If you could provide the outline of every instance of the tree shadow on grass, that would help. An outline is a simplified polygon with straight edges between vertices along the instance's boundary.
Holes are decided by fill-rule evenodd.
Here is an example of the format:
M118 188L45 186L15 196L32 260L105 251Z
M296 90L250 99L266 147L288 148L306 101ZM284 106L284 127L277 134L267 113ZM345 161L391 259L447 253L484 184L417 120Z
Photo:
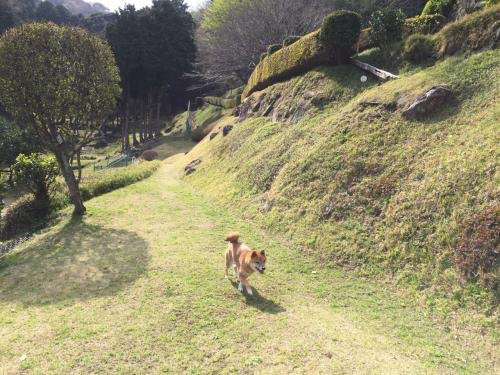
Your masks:
M253 289L253 296L251 296L246 293L241 293L244 295L246 304L256 308L261 311L266 313L275 314L281 313L287 310L281 306L273 301L266 298L259 294L259 292L255 288L251 288ZM239 284L237 281L231 280L231 283L234 288L237 289Z
M150 260L148 243L132 231L118 230L87 224L80 218L74 218L56 233L39 239L20 252L15 252L0 258L0 300L15 301L30 305L40 305L58 303L64 301L86 300L91 298L112 295L116 293L139 278L145 271Z

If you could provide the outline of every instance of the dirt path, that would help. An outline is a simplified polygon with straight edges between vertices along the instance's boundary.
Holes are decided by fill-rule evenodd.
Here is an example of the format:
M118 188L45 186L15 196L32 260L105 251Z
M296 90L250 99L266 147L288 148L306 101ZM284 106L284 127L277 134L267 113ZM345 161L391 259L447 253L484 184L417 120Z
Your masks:
M289 374L346 374L495 373L495 346L467 334L460 336L426 317L426 313L383 287L348 277L340 271L322 269L282 242L218 207L176 177L175 169L167 162L152 178L88 202L88 215L82 220L72 220L65 215L59 224L0 261L0 373L98 373ZM238 229L248 243L267 252L269 257L267 275L252 275L251 282L257 293L253 298L237 292L236 282L223 279L224 234Z

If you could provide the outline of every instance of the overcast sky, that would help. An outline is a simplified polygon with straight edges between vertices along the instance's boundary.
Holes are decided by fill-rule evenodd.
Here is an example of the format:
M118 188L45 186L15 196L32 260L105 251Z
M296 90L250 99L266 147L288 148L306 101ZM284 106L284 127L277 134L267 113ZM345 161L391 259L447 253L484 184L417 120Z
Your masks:
M108 8L113 11L117 9L118 7L122 7L126 4L131 4L135 5L138 9L151 4L153 0L90 0L86 0L91 3L100 2ZM205 0L185 0L190 5L191 9L195 9Z

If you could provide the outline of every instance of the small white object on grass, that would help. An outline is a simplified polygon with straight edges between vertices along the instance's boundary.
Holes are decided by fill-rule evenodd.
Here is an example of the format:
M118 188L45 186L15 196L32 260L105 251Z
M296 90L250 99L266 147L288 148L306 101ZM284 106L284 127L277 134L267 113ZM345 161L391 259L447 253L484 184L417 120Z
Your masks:
M24 362L22 361L26 360L27 356L26 354L22 354L20 358L19 359L20 362Z
M362 75L361 78L361 82L364 83L366 82L368 78L366 77L368 76Z

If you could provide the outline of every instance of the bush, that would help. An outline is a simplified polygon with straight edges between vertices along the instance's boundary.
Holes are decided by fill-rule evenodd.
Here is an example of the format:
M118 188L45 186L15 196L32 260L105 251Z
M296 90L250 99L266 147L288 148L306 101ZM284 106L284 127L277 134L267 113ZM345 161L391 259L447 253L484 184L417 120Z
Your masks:
M117 168L96 172L84 178L80 185L80 189L83 200L88 200L95 197L135 183L151 176L159 167L161 163L158 161L153 161L148 163L140 163L131 165L127 167Z
M401 40L405 22L405 14L399 9L394 9L387 8L373 13L369 22L371 29L371 36L373 43L379 46L383 51L388 49L389 45L397 41Z
M479 280L486 286L495 289L498 285L498 280L493 273L497 270L500 264L500 204L487 209L462 222L460 230L461 232L459 244L456 250L456 264L465 279L474 281Z
M142 153L141 158L142 159L146 161L152 161L158 158L158 154L156 151L152 150L147 150Z
M418 16L417 17L409 18L405 20L404 30L404 34L407 36L417 33L424 34L433 34L439 31L446 23L446 18L439 14L434 15Z
M358 42L361 31L361 18L357 13L348 11L336 11L325 17L321 27L319 37L322 44L327 51L334 54L339 62L349 56L353 53L353 48Z
M16 184L28 188L34 195L36 200L48 202L50 194L50 189L59 173L59 167L54 157L38 153L33 153L28 156L23 154L18 155L15 162L12 167Z
M428 0L422 12L422 16L440 14L446 17L450 17L454 7L456 0Z
M434 39L430 36L421 34L413 34L406 40L404 48L403 56L405 60L418 64L427 61L436 57L436 47Z
M231 98L225 98L208 96L202 98L203 102L214 106L226 109L230 109L234 108L240 104L240 100L241 94Z
M322 46L319 40L319 32L315 31L303 37L298 41L287 47L280 50L273 55L263 60L255 69L251 75L243 92L241 98L243 100L255 91L262 90L270 85L289 78L296 75L323 64L329 63L331 59Z
M46 218L50 211L48 202L35 199L34 195L30 194L27 194L17 200L13 205L6 209L0 221L0 240L3 241L10 239L16 235L33 229L37 224L41 224Z
M283 43L283 47L289 46L290 45L298 41L301 37L299 36L288 36L288 37L284 39Z
M282 45L278 44L275 44L268 46L267 51L267 55L269 56L273 54L281 49L282 49Z

